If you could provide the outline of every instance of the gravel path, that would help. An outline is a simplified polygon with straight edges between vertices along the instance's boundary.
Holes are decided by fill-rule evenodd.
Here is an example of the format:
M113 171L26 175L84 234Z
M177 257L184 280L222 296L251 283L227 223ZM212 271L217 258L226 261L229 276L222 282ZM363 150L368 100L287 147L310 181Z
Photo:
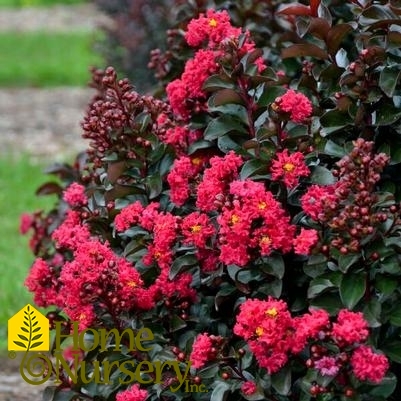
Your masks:
M0 31L29 31L42 30L51 31L92 30L101 25L107 25L112 23L107 16L99 13L93 4L88 3L73 6L57 5L48 8L26 7L19 9L11 8L7 9L2 8L0 14Z
M0 88L0 155L7 153L29 153L35 156L48 157L49 161L65 158L86 146L80 138L81 133L80 124L85 112L85 107L93 95L93 91L87 88L77 88L68 87L64 88L39 89L37 88L17 89ZM0 30L7 31L24 31L45 30L52 31L93 30L102 25L112 24L110 19L98 11L92 3L74 6L68 6L58 5L47 8L26 7L21 9L0 9Z
M86 107L94 93L92 89L83 88L64 87L66 88L38 89L31 88L21 89L0 89L0 135L1 153L14 154L24 154L28 153L41 157L46 157L53 160L72 155L78 151L85 149L87 143L80 138L81 133L80 122L83 118Z

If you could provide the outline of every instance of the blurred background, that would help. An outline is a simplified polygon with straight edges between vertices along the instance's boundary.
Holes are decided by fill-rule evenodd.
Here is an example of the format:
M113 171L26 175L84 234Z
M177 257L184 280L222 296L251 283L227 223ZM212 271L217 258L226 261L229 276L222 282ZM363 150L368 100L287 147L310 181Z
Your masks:
M7 344L7 320L32 299L24 286L24 281L33 259L28 247L29 235L23 237L19 231L20 215L25 212L31 213L41 209L49 209L56 200L50 196L37 197L34 191L42 184L52 178L43 174L44 168L55 161L72 163L76 153L85 149L87 144L81 138L80 123L94 92L88 85L90 78L89 66L103 68L114 65L121 77L129 76L138 92L150 92L156 81L147 67L150 49L154 48L164 41L165 30L171 17L165 13L174 2L170 0L0 0L0 222L3 230L0 241L0 355L6 358ZM0 380L0 395L4 393L6 384Z

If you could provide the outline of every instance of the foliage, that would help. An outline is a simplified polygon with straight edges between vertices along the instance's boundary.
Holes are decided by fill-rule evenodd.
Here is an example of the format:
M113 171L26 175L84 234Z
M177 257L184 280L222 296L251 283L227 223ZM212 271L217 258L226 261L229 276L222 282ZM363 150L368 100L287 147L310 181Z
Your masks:
M225 11L196 15L180 30L176 30L167 55L160 52L153 60L154 66L169 66L160 77L166 88L165 97L140 96L126 80L119 80L113 68L94 71L93 84L98 90L83 123L84 137L91 141L87 154L79 157L73 166L58 165L50 170L64 181L64 185L50 183L42 187L40 193L56 193L61 200L49 216L35 215L25 226L34 229L34 251L37 257L26 283L40 306L56 305L51 321L79 321L80 328L150 328L155 334L151 352L122 352L121 358L137 362L164 360L192 361L190 383L206 385L210 393L172 393L168 387L144 383L141 394L135 385L128 390L118 382L125 374L116 369L112 385L101 387L83 383L71 386L66 376L54 396L138 400L244 400L398 400L401 392L395 385L401 362L400 321L400 183L397 173L400 161L400 8L396 2L312 2L308 5L286 2L261 4L256 2L224 2L233 19ZM243 21L249 32L235 26L239 13L260 18L254 23ZM114 357L94 350L83 357L87 363ZM171 371L163 377L171 382Z

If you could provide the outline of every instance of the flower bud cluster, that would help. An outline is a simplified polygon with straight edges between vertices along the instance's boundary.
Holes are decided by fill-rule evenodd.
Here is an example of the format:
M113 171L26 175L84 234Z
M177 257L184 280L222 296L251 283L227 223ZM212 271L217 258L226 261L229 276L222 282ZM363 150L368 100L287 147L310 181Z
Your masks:
M102 167L104 158L114 153L120 159L139 159L151 150L150 134L154 131L157 117L161 114L168 113L168 106L162 101L149 96L141 96L135 91L127 79L118 80L115 70L109 66L105 71L97 70L93 72L93 85L98 88L99 93L92 102L82 124L83 130L83 138L90 140L90 147L88 151L89 161L93 163L94 169ZM150 123L146 121L145 115L149 117Z

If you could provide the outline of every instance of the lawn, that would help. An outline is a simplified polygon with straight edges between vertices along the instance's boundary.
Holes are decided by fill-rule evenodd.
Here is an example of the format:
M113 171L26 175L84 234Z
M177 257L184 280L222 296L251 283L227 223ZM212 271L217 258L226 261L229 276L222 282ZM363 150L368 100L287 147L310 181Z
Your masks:
M96 65L101 65L101 59L92 49L95 34L84 32L58 33L38 32L23 33L9 32L1 32L0 37L0 86L6 87L48 86L66 86L70 85L85 86L91 78L87 66Z
M28 247L29 236L20 236L19 231L19 218L22 212L32 212L43 208L48 209L55 203L55 197L36 197L34 194L37 187L48 179L42 172L44 166L34 163L26 156L14 161L8 157L0 156L0 200L0 219L3 231L0 243L0 270L1 274L0 287L0 352L6 350L7 346L7 320L28 302L32 302L32 297L25 288L23 284L28 271L33 259Z

